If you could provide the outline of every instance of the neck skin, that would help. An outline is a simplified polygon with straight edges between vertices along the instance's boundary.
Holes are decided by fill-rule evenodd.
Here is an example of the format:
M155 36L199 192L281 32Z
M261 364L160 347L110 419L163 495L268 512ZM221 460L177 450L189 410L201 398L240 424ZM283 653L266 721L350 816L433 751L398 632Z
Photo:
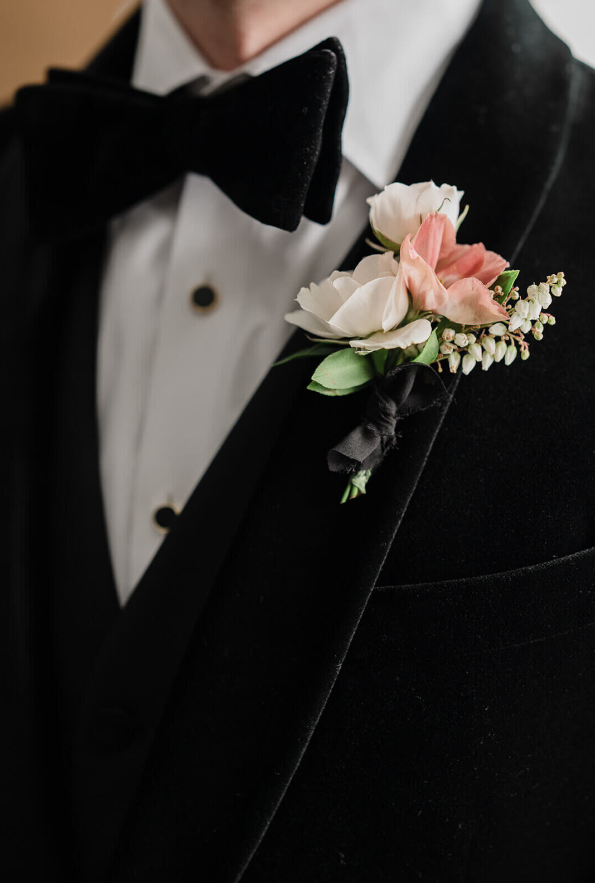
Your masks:
M168 0L169 6L193 42L212 67L224 71L233 70L258 55L267 48L303 24L340 0Z

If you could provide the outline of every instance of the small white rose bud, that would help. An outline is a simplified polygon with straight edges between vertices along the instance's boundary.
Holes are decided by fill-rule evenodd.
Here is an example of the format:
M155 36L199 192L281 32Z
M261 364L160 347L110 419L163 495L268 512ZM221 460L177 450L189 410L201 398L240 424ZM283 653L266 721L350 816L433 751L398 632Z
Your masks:
M528 318L532 320L537 320L541 312L541 304L537 301L531 301L529 305L529 311Z
M549 316L547 321L548 323L548 325L552 326L556 324L556 320L555 316L551 315L553 316Z
M446 342L452 342L455 338L455 330L451 328L445 328L442 334L442 339Z
M558 284L559 285L553 285L551 288L551 293L556 297L557 297L561 296L562 292L562 286Z
M457 370L461 361L461 356L459 352L454 352L449 355L449 367L451 373L456 373Z
M494 361L494 356L488 352L484 352L482 360L482 371L486 371L490 368Z
M526 319L521 326L521 330L523 333L527 333L531 331L532 325L530 320Z
M539 317L539 320L543 325L547 324L548 320L548 316L544 313L541 313Z
M490 326L489 331L492 335L499 337L506 333L507 327L501 321Z
M511 290L510 297L512 300L516 301L519 299L520 295L517 289L516 288Z
M515 345L511 343L507 348L505 359L505 365L508 366L512 364L517 355L517 349Z
M439 349L442 354L447 355L451 354L454 350L454 347L452 343L447 342L441 344Z
M534 339L537 341L539 341L543 339L543 333L535 331L534 332Z
M520 317L527 318L529 314L529 302L526 300L519 300L515 305L515 311Z
M495 340L492 336L487 336L482 339L482 344L485 351L489 354L493 356L495 352L496 344Z
M475 343L476 341L476 337L475 335L471 333L467 333L468 344L471 345Z
M526 320L518 314L514 314L511 320L509 327L509 331L516 331L524 324Z
M462 369L464 374L467 375L472 371L476 364L476 360L471 355L467 354L463 357Z
M543 325L540 319L533 324L533 331L538 333L542 333L543 331Z
M507 350L507 343L503 340L499 340L496 345L494 360L499 363L505 355Z
M527 293L528 297L533 299L538 296L538 292L539 290L537 285L533 284L527 288Z
M480 345L476 343L474 343L469 346L469 353L472 358L476 361L481 361L482 357L482 349Z
M458 347L466 347L470 342L469 337L464 333L460 332L455 335L454 341Z
M523 348L521 351L520 356L523 361L526 361L530 356L529 350L527 348Z

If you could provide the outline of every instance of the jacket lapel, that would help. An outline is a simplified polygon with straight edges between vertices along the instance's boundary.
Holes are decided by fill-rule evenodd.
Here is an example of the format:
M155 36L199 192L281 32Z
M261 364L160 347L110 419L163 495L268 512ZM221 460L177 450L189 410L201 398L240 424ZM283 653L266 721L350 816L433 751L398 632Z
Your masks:
M3 509L4 556L9 576L5 597L8 626L4 650L10 662L10 681L6 691L12 705L12 726L3 728L3 753L11 758L11 781L5 781L5 791L12 801L8 814L12 824L5 853L15 856L15 868L29 854L32 868L41 868L38 874L51 876L53 865L72 845L60 841L65 810L64 770L57 755L63 741L56 738L61 698L55 694L53 637L50 624L55 611L56 535L62 535L64 553L68 534L73 541L69 553L81 539L81 524L86 545L73 557L86 560L85 586L89 580L101 591L108 605L117 603L109 562L98 477L97 446L92 432L72 440L72 447L80 446L79 471L71 480L85 506L70 506L58 513L56 506L57 473L53 447L57 411L56 384L61 361L71 294L95 302L101 271L103 230L73 250L68 244L52 247L31 240L27 212L26 185L19 139L15 135L16 112L13 108L1 113L0 189L4 195L0 207L0 254L4 315L1 350L7 379L5 394L6 431L2 436L2 462L7 500ZM130 74L139 16L134 17L103 54L123 77ZM83 392L78 379L72 378L76 394L93 397L94 376ZM72 559L61 558L59 578L65 579ZM87 425L94 423L86 400L84 406ZM89 561L100 556L90 568ZM85 512L84 520L76 513Z
M39 758L47 737L47 706L38 700L47 693L47 682L44 677L48 656L45 623L48 611L45 594L44 566L49 551L38 529L44 518L38 502L47 498L46 460L40 456L39 440L44 428L44 373L37 374L44 358L36 359L44 345L35 319L48 268L46 256L31 253L27 243L20 152L13 142L4 154L0 170L0 187L4 196L0 210L0 259L5 317L3 324L1 354L4 362L6 431L1 435L3 484L6 494L3 516L3 555L8 577L3 595L7 625L3 648L6 682L4 693L7 710L1 740L3 756L11 758L10 770L5 778L4 791L12 799L4 817L12 823L6 842L5 856L9 867L14 854L15 868L34 842L36 856L31 855L31 862L49 870L52 866L54 848L47 830L47 777Z
M304 390L312 365L298 362L271 370L188 503L108 637L89 681L79 723L76 760L76 805L84 851L92 878L106 870L126 817L130 820L119 858L139 845L150 822L145 811L164 791L184 796L191 781L193 790L185 819L199 866L213 883L238 881L263 836L298 765L331 690L384 559L405 512L447 409L447 404L407 419L398 451L390 457L365 498L339 507L342 480L326 472L325 452L353 426L363 398L327 399ZM486 0L476 21L453 60L415 136L398 178L406 183L433 178L462 186L473 208L464 228L466 242L484 239L490 247L512 257L517 254L548 193L562 155L572 76L568 51L547 30L524 0ZM365 230L344 263L350 268L365 251ZM129 811L151 751L153 756L133 812ZM97 740L97 730L108 726L108 739ZM105 749L113 738L122 750ZM289 346L299 346L299 332Z

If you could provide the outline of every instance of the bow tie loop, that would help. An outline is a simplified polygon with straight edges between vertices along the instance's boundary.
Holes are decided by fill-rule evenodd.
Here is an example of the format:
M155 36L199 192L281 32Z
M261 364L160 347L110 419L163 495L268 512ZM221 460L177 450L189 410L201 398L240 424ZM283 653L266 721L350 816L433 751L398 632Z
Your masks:
M295 231L303 215L322 225L330 220L341 163L341 133L348 100L347 71L341 43L332 37L310 51L274 69L206 97L191 95L183 87L163 97L138 90L126 84L71 71L53 71L48 84L19 89L16 102L22 140L33 231L43 240L82 235L166 187L188 171L207 176L242 210L260 222Z

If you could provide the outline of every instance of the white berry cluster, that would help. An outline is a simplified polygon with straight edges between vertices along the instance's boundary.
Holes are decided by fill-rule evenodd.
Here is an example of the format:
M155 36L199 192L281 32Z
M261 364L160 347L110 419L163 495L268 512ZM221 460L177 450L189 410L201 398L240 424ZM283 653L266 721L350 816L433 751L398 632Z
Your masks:
M532 333L535 340L542 340L545 325L555 325L555 317L546 312L555 297L559 297L566 282L563 272L548 277L547 282L529 286L526 298L521 299L517 289L512 289L504 304L510 315L510 323L499 322L487 327L459 331L450 327L444 328L441 334L438 368L442 360L447 360L451 373L456 373L460 365L464 374L468 374L480 363L483 371L487 371L494 362L504 361L505 365L511 365L519 353L522 360L529 359L529 345L525 339L525 334ZM497 288L494 295L502 294L502 290Z

